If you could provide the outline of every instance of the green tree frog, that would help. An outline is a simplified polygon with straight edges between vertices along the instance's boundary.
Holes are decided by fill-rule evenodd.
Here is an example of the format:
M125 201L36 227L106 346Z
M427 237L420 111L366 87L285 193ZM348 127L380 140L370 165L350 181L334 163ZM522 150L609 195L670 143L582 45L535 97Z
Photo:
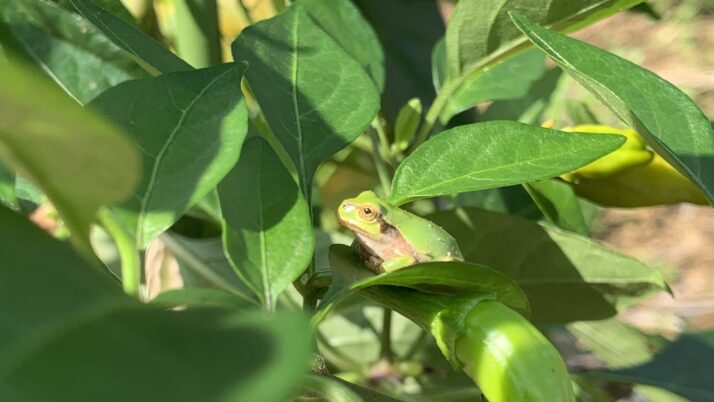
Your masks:
M381 199L372 191L364 191L354 198L344 200L338 208L338 221L354 233L357 241L356 246L366 265L377 272L388 272L422 262L435 261L464 261L456 240L443 229L432 222L392 205Z

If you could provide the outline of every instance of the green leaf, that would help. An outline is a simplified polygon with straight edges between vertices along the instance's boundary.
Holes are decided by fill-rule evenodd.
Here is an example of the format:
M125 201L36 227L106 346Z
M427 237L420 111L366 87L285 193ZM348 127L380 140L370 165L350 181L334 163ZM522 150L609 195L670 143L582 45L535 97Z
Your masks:
M22 217L0 206L0 258L5 269L0 270L0 380L0 401L152 401L161 400L184 401L281 401L286 399L306 373L310 352L309 334L306 320L299 315L229 314L223 311L169 312L145 306L122 293L118 283L113 283L108 274L90 266L64 243L54 239ZM76 387L78 377L88 382L82 387Z
M608 320L570 323L567 328L576 338L582 344L590 351L607 364L607 368L616 369L634 366L647 362L654 354L654 346L644 333L613 318Z
M34 75L32 70L22 66L0 62L0 127L0 160L18 174L28 179L43 191L61 214L77 245L89 251L89 226L94 220L96 211L100 206L119 202L129 197L137 181L139 172L139 156L133 143L120 131L100 117L81 107L55 86L40 77Z
M543 55L533 49L520 54L493 65L490 69L486 69L480 74L466 78L463 82L449 97L440 115L440 122L445 125L455 115L484 101L493 100L503 100L519 98L527 94L532 84L540 78L545 72L545 61ZM443 77L442 82L446 81L449 77Z
M312 374L305 379L305 388L306 388L322 396L326 401L363 402L364 401L361 397L346 386L346 382L337 381L336 379L321 375Z
M502 100L493 102L480 117L481 121L500 120L514 120L529 124L540 125L543 120L543 115L553 98L562 74L562 70L558 68L554 68L549 70L539 79L532 84L525 96L517 99Z
M385 74L384 67L384 56L375 32L361 14L358 8L349 0L308 0L301 3L313 20L338 44L351 56L362 65L371 78L376 87L381 91L384 87Z
M697 333L687 333L682 335L675 341L668 344L651 360L638 366L608 372L589 375L598 378L616 381L631 382L655 386L666 389L693 401L714 401L714 384L711 380L711 365L714 360L714 331L710 330Z
M165 400L178 401L282 401L292 394L306 374L310 352L309 334L304 318L299 315L281 313L276 315L240 314L212 311L167 312L139 306L115 311L67 328L60 335L47 340L33 352L0 374L3 385L0 395L4 401L124 401L128 400L145 401ZM77 377L88 382L82 387L76 386Z
M649 71L608 52L541 27L521 16L514 13L512 17L515 24L539 47L577 81L596 96L603 104L607 106L627 125L636 129L653 149L703 190L710 203L714 203L714 150L714 131L705 115L690 98L673 85Z
M422 107L421 101L417 98L412 98L400 109L394 127L394 145L398 151L403 151L407 149L414 137L421 121Z
M476 1L467 1L459 2L450 19L447 28L445 38L450 75L454 77L461 77L496 60L512 53L526 42L521 33L510 22L508 13L514 11L521 13L541 24L553 26L557 29L570 31L586 26L606 17L640 3L642 0L499 0L489 4Z
M513 216L499 214L465 207L460 212L450 211L437 212L427 218L445 229L457 240L467 262L487 266L507 275L515 281L527 295L531 305L533 322L542 323L560 323L581 320L592 320L610 317L629 303L650 293L666 289L666 284L658 271L634 259L609 250L587 238Z
M595 136L587 134L568 133L507 121L494 121L461 126L443 132L420 146L400 164L395 174L390 199L393 204L398 205L421 198L506 186L553 177L573 170L595 160L616 149L625 141L623 136Z
M106 35L115 45L120 47L148 66L153 74L192 70L192 67L160 43L143 32L134 24L129 23L88 0L69 0L76 10Z
M124 5L121 1L111 0L91 0L92 3L104 9L128 23L136 25L137 22L131 13ZM65 8L70 10L74 9L73 5L71 4L71 0L50 0L60 5Z
M13 209L17 208L17 201L15 193L15 175L11 172L6 169L1 163L0 166L0 203L8 207Z
M582 211L581 210L580 203L571 186L561 181L555 180L546 180L527 183L524 186L532 198L549 222L562 228L585 236L589 236L589 229L587 225Z
M252 294L251 290L237 277L224 252L221 237L201 238L189 238L170 232L166 232L160 236L162 242L176 259L185 288L213 288L227 291L244 299L257 306L258 302Z
M533 220L539 220L544 218L542 213L522 185L510 186L464 193L459 193L455 199L455 207L473 207L487 210L489 211L515 215Z
M66 91L80 103L86 103L108 88L126 80L147 77L146 72L128 55L121 49L113 44L98 30L72 12L49 2L38 0L0 0L0 26L4 25L6 29L0 29L0 43L39 66L49 75Z
M238 274L269 310L273 310L278 295L288 287L301 275L311 261L315 243L307 204L295 181L267 142L260 137L251 137L245 144L240 160L219 185L218 189L224 220L224 248L229 260Z
M21 358L52 328L74 320L80 320L118 305L131 305L136 301L124 295L118 283L111 280L109 274L90 265L66 244L51 237L22 216L11 211L0 205L0 258L4 267L0 273L0 328L0 379L5 368L15 360Z
M383 1L362 0L353 0L375 30L384 49L386 77L382 100L382 111L388 122L394 122L401 107L412 98L419 98L426 108L432 103L435 93L431 80L432 76L430 57L433 46L444 34L444 22L436 2L430 1L397 0Z
M247 129L247 112L240 88L240 83L245 64L231 63L220 66L198 70L165 74L154 78L126 82L105 92L92 102L90 106L101 111L120 125L133 137L142 152L143 160L142 180L135 190L133 198L118 207L131 230L135 232L138 247L143 248L154 238L169 227L184 213L217 185L237 161Z
M276 17L251 25L242 32L232 46L234 59L247 61L249 65L246 77L269 125L297 167L301 187L309 199L314 173L318 165L325 159L354 141L368 126L376 114L379 104L378 92L364 69L309 17L304 8L298 2Z
M182 306L193 308L199 307L204 308L219 308L237 310L245 310L256 306L247 300L227 291L209 288L182 288L180 289L174 289L163 292L151 300L151 304L166 308L172 308Z
M423 263L368 278L352 284L349 289L357 290L372 286L387 285L405 287L428 293L454 295L493 294L495 299L515 309L527 314L530 309L526 295L511 278L487 267L454 261L452 262L431 262Z

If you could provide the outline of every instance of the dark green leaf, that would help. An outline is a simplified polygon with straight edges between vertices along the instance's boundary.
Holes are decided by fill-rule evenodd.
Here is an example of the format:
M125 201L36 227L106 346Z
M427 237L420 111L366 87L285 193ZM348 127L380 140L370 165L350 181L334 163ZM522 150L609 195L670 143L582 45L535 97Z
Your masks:
M185 237L172 232L165 232L160 238L172 255L176 258L184 285L188 288L214 288L227 291L253 303L258 306L258 301L253 297L252 293L245 284L240 281L227 259L224 252L221 237L203 238L198 239Z
M103 401L150 401L167 400L179 402L212 401L285 401L306 375L310 353L309 333L303 317L284 313L275 315L239 314L216 311L167 312L139 306L119 310L67 327L60 335L48 339L10 367L0 367L0 398L5 401L53 402L58 401L90 402ZM83 379L83 386L77 387L77 379Z
M381 91L384 87L385 74L384 67L384 56L375 32L361 14L358 8L349 0L308 0L302 2L308 13L317 24L351 56L360 63L371 78L377 88Z
M17 208L17 201L15 193L15 175L4 167L1 163L0 165L0 204L2 204L13 209Z
M111 280L109 274L91 266L64 243L52 238L23 217L12 212L0 205L0 259L4 262L0 274L0 329L0 371L14 359L21 358L26 350L46 332L63 323L106 310L117 305L129 305L136 302L122 293L119 283Z
M604 319L613 315L627 303L653 292L666 289L666 284L658 271L636 260L607 249L587 238L512 216L494 213L466 207L458 213L451 211L438 212L428 217L449 232L458 242L466 261L490 267L503 273L514 279L527 295L532 309L532 321L540 323L559 323L580 320Z
M356 0L355 2L375 30L384 49L386 77L382 101L382 110L388 121L394 123L399 110L410 98L419 98L426 109L432 102L435 95L434 88L431 82L432 75L430 61L431 52L434 45L444 34L444 21L434 0L392 0L388 1Z
M294 180L268 143L260 137L252 137L246 141L240 160L219 185L218 190L224 219L223 240L226 254L237 273L259 298L269 310L273 310L278 295L288 287L301 275L311 261L315 243L307 204Z
M711 380L712 364L714 360L714 331L710 330L697 333L684 334L675 341L667 345L650 361L635 367L622 369L600 374L592 374L597 378L651 385L666 389L694 401L714 401L714 384Z
M269 125L296 165L303 190L309 197L314 173L318 165L325 159L354 141L368 126L376 114L379 103L378 92L365 70L310 18L299 2L277 16L250 26L242 32L232 46L234 59L245 60L250 64L246 76L253 92L260 105Z
M98 30L72 12L56 5L42 0L0 0L0 25L5 25L5 29L0 29L0 43L37 64L48 74L66 91L81 103L86 103L108 88L129 79L147 77L146 72L128 55L121 49L113 44Z
M492 58L511 52L518 46L522 46L525 41L521 33L510 22L508 12L517 11L541 24L555 26L559 29L572 30L585 26L641 2L642 0L499 0L494 3L488 4L476 1L459 2L450 20L446 32L446 52L449 63L449 69L451 77L459 77L474 69L474 66L483 65L486 57Z
M72 5L86 18L90 21L100 30L116 45L128 52L153 69L152 73L164 73L191 70L191 66L154 39L142 32L136 25L129 23L88 0L69 0Z
M576 80L591 92L629 126L635 128L655 151L693 181L703 190L710 202L714 203L714 150L714 131L705 115L690 98L674 86L653 73L608 52L541 27L521 16L513 14L513 22L536 44Z
M535 50L530 50L494 65L490 69L485 69L481 74L465 79L461 85L449 96L440 116L441 123L445 124L455 115L481 102L491 100L503 100L519 98L527 94L532 84L540 78L545 72L545 61L543 56ZM442 77L440 81L445 82L449 77Z
M453 261L454 262L427 262L375 276L351 284L350 289L357 290L372 286L387 285L405 287L428 293L459 295L468 294L472 295L493 294L494 298L514 309L518 310L527 314L529 310L528 300L523 292L511 278L489 268L473 264Z
M31 68L0 62L0 129L0 160L20 175L27 178L44 191L60 213L79 245L88 249L89 226L94 220L96 211L100 206L122 201L130 195L138 178L139 168L139 157L135 147L125 135L103 119L80 106L52 84L41 77L34 75Z
M455 200L456 207L473 207L487 210L489 211L515 215L534 220L539 220L544 218L542 213L535 204L526 190L520 185L516 185L472 192L462 193L458 194Z
M132 24L136 24L136 20L128 9L124 5L122 1L110 0L91 0L91 2L100 7L104 9L128 23ZM73 10L74 8L70 0L49 0L58 4L67 9Z
M113 283L108 274L90 266L65 244L52 238L25 219L0 206L0 255L4 268L0 272L0 364L0 400L44 402L149 401L165 400L180 401L284 401L306 373L310 349L309 334L305 319L297 315L228 314L220 311L168 312L145 306L122 293L118 283ZM77 387L77 378L87 382Z
M555 180L546 180L527 183L525 187L548 221L564 229L586 236L589 234L589 230L580 207L580 203L571 186L561 181Z
M505 100L493 102L479 118L484 121L497 120L514 120L529 124L540 125L543 119L543 114L545 110L549 105L558 86L563 71L558 68L554 68L549 70L539 79L532 84L526 95L518 99Z
M209 288L182 288L180 289L174 289L162 292L158 296L151 300L151 304L166 308L171 308L185 306L191 308L201 307L202 308L220 308L236 310L245 310L256 306L245 299L237 296L233 293L222 290Z
M461 126L443 132L423 144L401 163L395 173L390 200L396 205L421 198L500 187L553 177L573 170L595 160L616 149L625 141L623 136L595 136L587 134L568 133L507 121L494 121Z
M126 82L105 92L92 102L91 106L101 111L125 128L138 144L144 158L142 179L135 191L134 196L120 207L128 226L135 232L138 246L142 249L154 238L174 223L178 218L216 186L236 163L247 129L247 112L240 88L240 83L245 64L232 63L205 69L165 74L155 78Z

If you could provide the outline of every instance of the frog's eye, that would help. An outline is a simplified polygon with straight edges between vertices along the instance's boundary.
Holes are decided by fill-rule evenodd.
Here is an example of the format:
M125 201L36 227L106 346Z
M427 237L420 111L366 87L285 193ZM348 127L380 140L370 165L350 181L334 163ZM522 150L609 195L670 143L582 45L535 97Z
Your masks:
M361 218L367 220L367 221L371 221L377 218L378 214L377 210L370 207L363 207L359 209L359 214Z

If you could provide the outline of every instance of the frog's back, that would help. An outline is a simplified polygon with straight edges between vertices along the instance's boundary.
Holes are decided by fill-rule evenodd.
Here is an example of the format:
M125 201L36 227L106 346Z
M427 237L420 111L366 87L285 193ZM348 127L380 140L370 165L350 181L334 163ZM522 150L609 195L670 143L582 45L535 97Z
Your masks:
M447 232L435 223L404 210L400 209L396 209L391 211L389 219L391 219L394 226L398 227L405 240L410 244L419 252L424 254L424 260L448 261L452 260L463 261L463 256L455 239Z

